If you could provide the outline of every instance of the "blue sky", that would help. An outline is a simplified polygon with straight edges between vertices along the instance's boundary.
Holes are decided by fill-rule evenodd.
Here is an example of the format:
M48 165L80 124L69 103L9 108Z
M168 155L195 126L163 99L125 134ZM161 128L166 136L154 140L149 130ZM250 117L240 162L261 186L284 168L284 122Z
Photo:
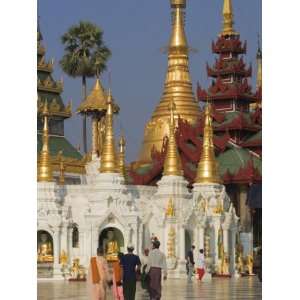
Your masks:
M115 118L115 125L116 139L122 126L127 140L127 162L132 161L136 159L142 143L144 126L150 117L161 96L167 64L167 56L161 53L160 49L168 44L170 33L171 24L169 0L74 0L70 1L52 0L39 0L38 5L38 13L40 17L40 24L47 52L46 57L55 59L55 66L54 77L59 80L63 75L64 83L63 99L65 103L72 98L74 111L81 101L81 80L67 77L59 67L58 62L63 54L63 47L60 41L60 36L72 25L82 20L87 20L95 23L103 29L105 42L112 52L112 56L108 64L112 79L112 92L114 97L121 109L119 116ZM188 0L186 14L186 33L190 47L197 49L197 53L190 54L190 71L195 91L197 80L202 86L207 87L210 81L206 74L206 62L213 63L214 57L211 51L211 41L216 39L222 25L222 12L223 0ZM255 86L255 59L257 47L257 33L261 31L261 0L232 0L235 20L235 29L241 34L241 40L247 40L248 46L248 53L244 58L247 63L253 62L254 74L251 85ZM81 119L75 112L72 118L65 122L65 136L75 145L81 144ZM108 87L108 75L106 71L101 79L104 86ZM88 91L92 86L95 79L88 79Z

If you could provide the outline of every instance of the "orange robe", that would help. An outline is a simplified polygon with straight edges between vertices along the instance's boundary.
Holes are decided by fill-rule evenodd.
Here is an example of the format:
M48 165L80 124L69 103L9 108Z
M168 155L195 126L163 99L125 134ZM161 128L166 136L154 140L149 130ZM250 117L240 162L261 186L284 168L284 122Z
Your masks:
M94 300L106 300L107 288L107 282L111 279L108 270L108 266L106 261L104 257L100 256L96 256L98 257L92 257L90 263L88 272L87 283L89 295L89 299Z

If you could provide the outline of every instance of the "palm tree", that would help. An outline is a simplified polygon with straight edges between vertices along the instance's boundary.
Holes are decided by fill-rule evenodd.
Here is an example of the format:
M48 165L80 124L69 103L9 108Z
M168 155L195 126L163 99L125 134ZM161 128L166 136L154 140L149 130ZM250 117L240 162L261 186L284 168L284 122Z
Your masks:
M80 21L78 25L72 25L69 29L61 38L65 53L60 62L63 71L68 75L74 78L78 77L82 77L82 96L84 100L86 97L86 77L93 77L97 74L99 74L106 69L106 64L108 59L111 55L111 51L106 47L103 41L103 31L95 24L85 21ZM86 122L86 114L83 117L83 147L85 154L87 151Z

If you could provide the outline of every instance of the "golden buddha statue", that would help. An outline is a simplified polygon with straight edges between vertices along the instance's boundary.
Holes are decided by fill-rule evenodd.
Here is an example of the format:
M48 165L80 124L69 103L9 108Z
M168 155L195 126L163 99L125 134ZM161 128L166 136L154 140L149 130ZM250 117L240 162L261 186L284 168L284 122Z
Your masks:
M221 267L221 274L224 275L228 275L229 273L229 260L230 260L228 255L225 252L222 258Z
M38 244L37 256L38 255L37 261L40 263L51 263L54 261L53 258L53 250L52 243L49 241L46 233L42 233L40 236L40 241Z
M237 264L236 268L239 274L242 274L244 272L244 268L243 253L243 248L242 244L238 243L236 245L236 264Z
M62 250L60 257L60 263L63 267L67 265L68 259L67 252L66 254L65 250Z
M71 270L70 274L71 272L71 278L76 279L78 278L79 272L79 267L80 261L77 257L76 259L73 259L73 263L70 272Z
M175 210L173 201L171 197L170 196L168 203L165 214L168 217L174 217L175 215Z
M119 249L117 241L112 238L114 238L114 234L113 231L108 231L107 233L107 237L108 239L106 245L106 249L105 253L106 255L106 259L109 261L116 261L118 258L118 253Z
M248 262L246 263L249 275L253 275L253 256L251 255L247 255L246 261Z

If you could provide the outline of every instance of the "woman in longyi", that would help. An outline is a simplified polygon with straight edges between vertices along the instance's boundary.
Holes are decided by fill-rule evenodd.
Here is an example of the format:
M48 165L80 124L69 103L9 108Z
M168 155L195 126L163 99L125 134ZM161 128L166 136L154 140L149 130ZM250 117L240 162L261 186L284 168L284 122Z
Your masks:
M104 254L102 249L98 248L97 251L97 257L91 257L90 264L88 272L87 284L88 288L89 296L91 300L106 300L106 297L108 284L111 280L111 277L109 273L108 266L108 265L103 255Z

